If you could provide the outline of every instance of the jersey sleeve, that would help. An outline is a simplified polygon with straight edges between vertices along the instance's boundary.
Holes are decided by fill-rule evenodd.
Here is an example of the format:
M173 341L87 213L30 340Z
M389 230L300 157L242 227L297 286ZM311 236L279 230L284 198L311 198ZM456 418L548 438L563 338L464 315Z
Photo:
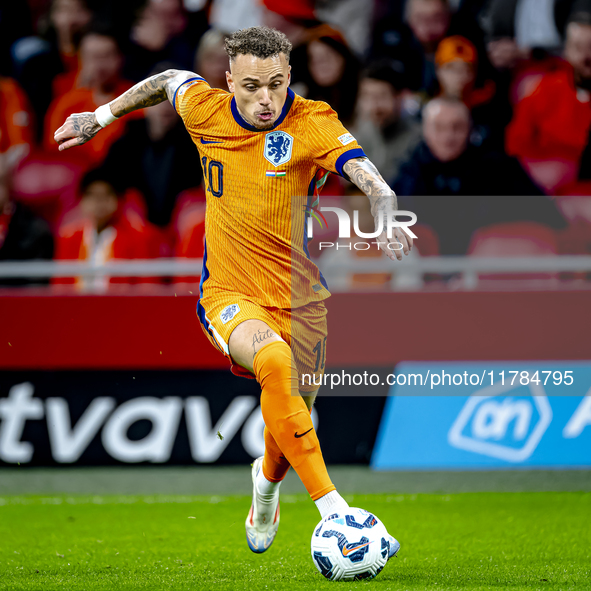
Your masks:
M309 116L308 135L308 141L314 163L324 169L338 174L347 178L342 166L349 160L355 158L366 157L365 153L356 140L347 130L339 120L335 111L326 103L317 102Z
M173 96L173 106L182 119L189 133L198 135L204 131L207 127L207 122L211 114L211 107L210 102L214 98L216 91L212 89L204 78L197 76L187 80L178 86Z

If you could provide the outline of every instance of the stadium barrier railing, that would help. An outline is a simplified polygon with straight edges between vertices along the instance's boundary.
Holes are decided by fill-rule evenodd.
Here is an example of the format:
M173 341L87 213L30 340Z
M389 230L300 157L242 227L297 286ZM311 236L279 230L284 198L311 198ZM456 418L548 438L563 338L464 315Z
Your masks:
M563 255L544 257L482 257L448 256L416 257L393 262L385 258L370 260L333 260L326 270L320 258L319 266L323 273L333 275L341 273L358 273L441 274L445 275L456 274L477 278L479 273L591 273L591 255ZM175 277L200 274L203 259L162 258L145 260L119 260L101 264L92 264L82 261L16 261L0 262L0 279L15 278L46 279L54 278L103 276L122 277Z

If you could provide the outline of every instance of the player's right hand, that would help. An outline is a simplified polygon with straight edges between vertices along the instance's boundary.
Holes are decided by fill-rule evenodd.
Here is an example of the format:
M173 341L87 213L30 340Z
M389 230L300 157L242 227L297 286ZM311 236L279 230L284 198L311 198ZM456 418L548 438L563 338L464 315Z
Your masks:
M59 145L59 150L62 151L86 143L96 135L102 128L97 120L94 112L86 112L73 114L68 117L65 122L54 134L54 139Z

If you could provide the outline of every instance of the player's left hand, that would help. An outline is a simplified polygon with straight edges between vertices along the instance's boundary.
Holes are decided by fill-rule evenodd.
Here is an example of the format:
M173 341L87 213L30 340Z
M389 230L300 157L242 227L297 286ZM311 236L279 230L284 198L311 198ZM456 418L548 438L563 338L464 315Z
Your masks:
M82 113L76 113L69 116L64 123L54 134L54 139L59 145L59 150L62 151L86 143L96 135L102 128L97 120L94 112L86 112Z
M403 254L408 255L413 246L413 239L409 236L399 227L394 227L392 230L392 238L388 239L386 230L377 238L380 244L380 247L386 255L392 260L402 260Z

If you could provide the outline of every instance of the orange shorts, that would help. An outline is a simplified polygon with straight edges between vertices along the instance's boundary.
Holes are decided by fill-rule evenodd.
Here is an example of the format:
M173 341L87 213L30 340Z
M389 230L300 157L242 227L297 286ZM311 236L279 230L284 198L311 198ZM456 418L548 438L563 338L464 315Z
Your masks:
M203 329L210 342L224 354L232 364L232 372L242 377L255 378L251 372L235 363L231 358L228 345L230 336L236 326L247 320L256 319L264 322L289 345L293 353L300 379L300 391L311 392L317 389L323 375L325 366L327 333L327 310L323 301L310 303L299 308L285 309L264 307L251 301L242 295L229 291L205 296L197 305L197 314ZM305 378L302 382L302 376L311 376Z

